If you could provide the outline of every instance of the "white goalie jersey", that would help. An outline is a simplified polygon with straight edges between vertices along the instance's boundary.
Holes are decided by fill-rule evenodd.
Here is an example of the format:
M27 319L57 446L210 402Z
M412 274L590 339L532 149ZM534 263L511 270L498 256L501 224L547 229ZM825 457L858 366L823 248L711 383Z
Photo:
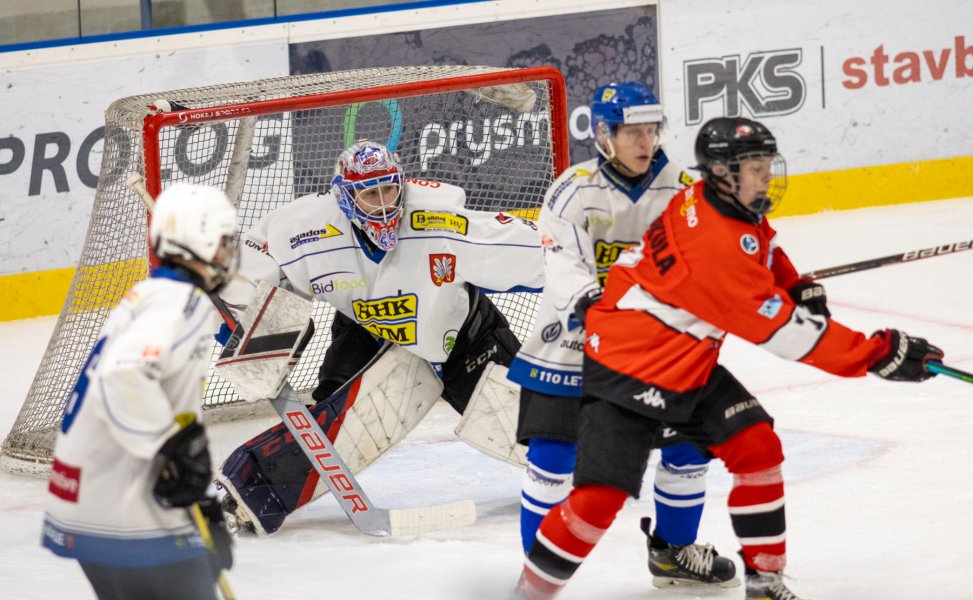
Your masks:
M546 265L547 281L533 331L510 366L508 377L523 387L549 395L580 396L585 336L574 315L575 303L589 291L603 286L609 269L623 250L637 243L651 222L660 215L674 194L694 181L686 172L669 162L661 148L657 153L647 177L634 186L599 158L573 165L554 182L546 194L538 222Z
M306 298L322 298L376 336L391 341L431 363L437 371L446 360L470 309L466 283L487 292L538 291L543 287L543 255L534 223L500 213L465 210L465 191L445 183L410 180L403 186L403 209L396 248L386 253L364 243L356 227L344 216L331 192L301 197L266 216L241 238L241 275L252 281L266 281L286 288ZM255 288L237 280L220 295L231 305L246 305Z
M115 566L148 566L190 559L207 551L184 509L163 508L153 497L152 491L159 473L152 463L163 443L178 430L175 418L180 413L195 413L198 419L218 315L207 297L182 275L168 268L155 269L151 278L133 286L107 320L67 404L56 446L48 489L50 493L42 543L58 555Z

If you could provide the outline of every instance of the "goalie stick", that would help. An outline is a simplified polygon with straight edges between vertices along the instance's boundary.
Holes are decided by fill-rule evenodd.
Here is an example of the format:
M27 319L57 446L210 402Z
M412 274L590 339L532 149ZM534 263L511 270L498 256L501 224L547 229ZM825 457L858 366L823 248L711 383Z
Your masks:
M353 524L363 533L379 536L418 534L472 524L476 519L476 508L471 499L417 508L384 509L374 505L307 408L290 385L285 383L278 397L270 399L271 404L310 462ZM154 207L154 200L145 188L143 176L133 172L127 179L127 186L137 193L150 214ZM237 322L222 299L215 294L207 294L228 325L234 329L234 335L240 333Z
M910 262L917 260L950 254L973 249L973 240L940 245L935 247L913 250L901 253L813 271L801 275L801 277L816 280L840 275L853 273L885 266Z

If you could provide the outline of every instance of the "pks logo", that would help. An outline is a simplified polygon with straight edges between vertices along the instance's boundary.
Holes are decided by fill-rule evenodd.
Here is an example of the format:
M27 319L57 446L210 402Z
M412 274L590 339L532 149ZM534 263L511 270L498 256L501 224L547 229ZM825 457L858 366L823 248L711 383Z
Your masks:
M437 287L441 287L443 283L452 283L455 279L456 257L451 254L431 254L429 257L430 273L432 281Z
M720 115L730 117L742 116L745 109L753 117L779 116L794 113L803 106L807 93L807 87L804 79L796 70L803 62L803 49L795 48L751 53L743 59L738 55L733 55L688 61L684 62L684 77L686 89L686 122L689 126L704 122L705 105L719 101L723 104Z

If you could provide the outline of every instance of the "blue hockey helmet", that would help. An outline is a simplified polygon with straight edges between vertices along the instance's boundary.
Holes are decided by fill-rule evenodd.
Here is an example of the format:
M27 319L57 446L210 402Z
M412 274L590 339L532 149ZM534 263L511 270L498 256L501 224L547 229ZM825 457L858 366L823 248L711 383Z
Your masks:
M399 222L404 174L396 156L382 144L362 139L343 151L337 160L334 177L331 184L336 193L338 204L344 215L365 234L368 239L383 251L393 250L397 240L396 230Z
M618 125L627 124L657 123L661 127L664 120L662 105L649 88L640 82L613 83L599 87L595 92L591 106L591 132L600 153L610 158L614 153L612 149L604 147L602 138L610 143L610 136L614 134Z

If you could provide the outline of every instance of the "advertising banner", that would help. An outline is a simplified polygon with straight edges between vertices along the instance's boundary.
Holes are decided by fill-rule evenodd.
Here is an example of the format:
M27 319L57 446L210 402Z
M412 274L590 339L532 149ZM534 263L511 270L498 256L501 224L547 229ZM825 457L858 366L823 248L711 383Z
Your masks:
M657 37L658 14L655 4L578 13L489 22L349 38L295 43L290 46L290 67L292 75L362 68L407 65L460 64L518 68L548 65L558 68L565 77L567 88L572 163L594 157L595 150L589 139L589 106L593 92L599 86L610 81L639 80L654 88L658 80L659 63ZM485 132L479 130L476 137L481 138ZM366 122L362 114L357 123Z

